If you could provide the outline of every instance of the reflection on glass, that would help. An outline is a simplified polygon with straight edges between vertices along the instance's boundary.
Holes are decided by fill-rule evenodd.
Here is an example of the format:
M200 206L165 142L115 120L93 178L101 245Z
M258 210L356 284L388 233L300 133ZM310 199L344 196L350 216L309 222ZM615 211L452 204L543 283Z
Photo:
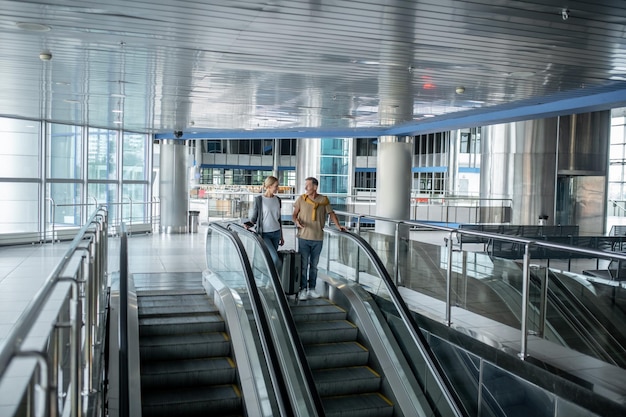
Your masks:
M48 178L59 179L82 179L82 128L78 126L58 124L50 124L50 135L48 139L47 154L47 158Z
M50 183L46 186L48 187L47 195L54 200L55 205L54 212L54 218L50 220L57 226L78 226L82 225L82 207L79 205L82 200L82 185L79 183Z
M93 180L113 180L117 179L117 155L118 131L94 128L90 128L88 139L88 179Z
M39 184L35 183L11 182L0 182L0 207L2 207L2 216L0 216L0 233L35 232L39 231Z
M89 200L94 199L97 201L98 205L105 204L108 206L109 219L109 223L113 225L121 223L119 206L117 204L117 192L118 188L117 184L109 183L96 183L90 182L88 185L88 192ZM87 202L91 204L92 200Z
M144 184L123 184L122 189L123 198L122 205L122 219L126 222L137 223L148 222L150 206L147 202L147 186Z
M146 148L146 144L149 143L145 135L143 134L124 132L123 138L122 159L122 180L145 181L146 179L147 155Z

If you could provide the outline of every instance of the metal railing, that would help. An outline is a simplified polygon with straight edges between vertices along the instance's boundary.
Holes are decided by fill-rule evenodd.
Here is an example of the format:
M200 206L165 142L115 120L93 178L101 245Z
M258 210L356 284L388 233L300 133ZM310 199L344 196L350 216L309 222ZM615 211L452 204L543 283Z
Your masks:
M445 223L505 223L510 221L512 214L512 199L491 199L468 196L464 197L453 197L441 196L421 197L411 197L411 203L410 213L411 219L426 219L430 221ZM200 217L207 221L215 217L224 219L241 218L247 217L254 197L258 193L252 193L244 189L225 191L208 191L203 194L203 198L190 198L190 208L201 211ZM359 190L352 195L333 193L325 193L329 198L339 200L340 204L333 202L334 207L356 212L365 215L374 214L376 206L376 193ZM279 193L278 195L282 200L282 210L283 217L290 217L293 210L292 205L299 194Z
M337 216L344 216L349 223L354 223L358 234L360 232L361 224L364 219L369 222L382 222L395 226L395 232L392 238L394 243L393 264L393 280L396 285L400 285L400 257L399 248L401 247L402 235L400 231L402 227L444 232L448 235L446 248L447 254L446 259L447 263L446 267L445 322L449 327L452 323L452 306L453 256L454 246L452 242L464 235L482 238L488 240L512 243L523 247L522 256L522 288L521 305L522 309L520 318L521 328L521 336L519 357L525 359L528 355L528 331L530 272L532 258L530 253L539 248L545 249L546 253L561 251L580 255L593 259L606 259L626 261L626 254L591 249L544 241L539 241L522 237L503 235L492 233L467 230L435 225L411 220L400 220L335 210ZM539 305L543 308L547 306L545 290L543 291ZM614 282L613 285L626 286L626 282ZM545 315L541 311L539 315L545 319Z
M119 235L122 222L126 224L126 232L129 237L135 232L144 232L151 231L158 227L160 208L160 202L158 198L154 198L150 201L135 201L128 197L124 197L124 201L117 203L98 204L97 200L93 197L89 197L94 199L94 203L82 203L58 204L51 198L46 198L50 203L50 215L46 219L42 233L41 241L46 242L50 241L53 243L68 237L73 237L74 232L78 230L79 226L75 225L62 225L55 221L56 212L60 208L94 207L105 206L110 213L109 217L108 230L109 235ZM133 214L133 207L140 206L139 214ZM127 215L124 215L124 208L128 208ZM137 226L146 226L141 229ZM62 231L67 231L66 235Z
M13 327L0 351L0 384L13 383L13 393L22 392L17 398L2 398L3 404L11 404L2 410L12 409L10 416L52 416L69 415L75 417L103 415L104 410L96 407L103 406L103 359L105 338L107 295L107 228L108 214L106 208L100 207L93 213L74 239L60 262L28 305ZM22 361L25 357L34 358L34 361Z

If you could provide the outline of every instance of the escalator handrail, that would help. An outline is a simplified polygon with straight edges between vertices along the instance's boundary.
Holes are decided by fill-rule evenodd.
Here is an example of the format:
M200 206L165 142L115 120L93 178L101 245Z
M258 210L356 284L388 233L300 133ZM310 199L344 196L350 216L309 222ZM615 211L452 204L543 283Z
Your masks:
M412 338L415 345L419 350L434 379L439 386L448 403L456 416L466 416L463 408L458 406L462 401L455 392L449 379L445 377L445 372L436 359L435 355L429 347L426 339L419 329L419 327L413 318L411 312L393 282L381 259L368 242L359 235L349 231L341 231L337 229L325 226L324 230L326 233L345 236L353 241L366 253L385 285L392 302L399 313L401 319Z
M120 273L119 279L120 291L120 313L118 318L119 322L119 347L119 417L130 417L129 370L128 327L128 245L126 224L122 222L120 228L120 257L119 261Z
M276 299L278 303L278 307L290 338L290 342L296 353L300 367L300 371L304 377L309 398L318 417L322 417L326 415L311 371L307 365L306 355L304 348L298 335L297 329L287 301L285 293L282 290L282 285L277 274L276 268L270 267L273 263L271 256L264 240L256 233L247 229L238 223L229 223L228 228L237 234L240 233L246 233L254 239L262 252L262 256L268 266L268 269L273 284L272 287ZM258 291L255 283L255 294L258 298Z

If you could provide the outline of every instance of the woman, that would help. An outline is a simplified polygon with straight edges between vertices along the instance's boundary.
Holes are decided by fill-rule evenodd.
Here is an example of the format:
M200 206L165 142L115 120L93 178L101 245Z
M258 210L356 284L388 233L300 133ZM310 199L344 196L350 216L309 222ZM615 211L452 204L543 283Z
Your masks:
M269 175L264 182L265 193L254 198L253 205L249 218L249 223L246 228L251 227L250 223L256 226L256 231L264 240L269 250L271 256L279 272L282 266L281 261L278 255L278 247L284 245L281 220L281 199L276 195L279 185L278 178Z

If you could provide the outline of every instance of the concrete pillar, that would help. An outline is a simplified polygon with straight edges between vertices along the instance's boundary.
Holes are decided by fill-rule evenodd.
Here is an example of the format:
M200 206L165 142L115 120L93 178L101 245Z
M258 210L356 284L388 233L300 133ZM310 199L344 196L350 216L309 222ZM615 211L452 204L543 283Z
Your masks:
M378 216L406 220L410 219L410 194L412 178L411 168L412 162L412 143L392 141L380 141L378 147L377 177L376 196ZM394 223L376 222L376 232L391 235L395 235L395 228Z
M185 233L187 230L188 194L187 165L187 148L184 140L162 140L160 146L160 177L159 190L161 205L161 220L160 231L164 233Z

